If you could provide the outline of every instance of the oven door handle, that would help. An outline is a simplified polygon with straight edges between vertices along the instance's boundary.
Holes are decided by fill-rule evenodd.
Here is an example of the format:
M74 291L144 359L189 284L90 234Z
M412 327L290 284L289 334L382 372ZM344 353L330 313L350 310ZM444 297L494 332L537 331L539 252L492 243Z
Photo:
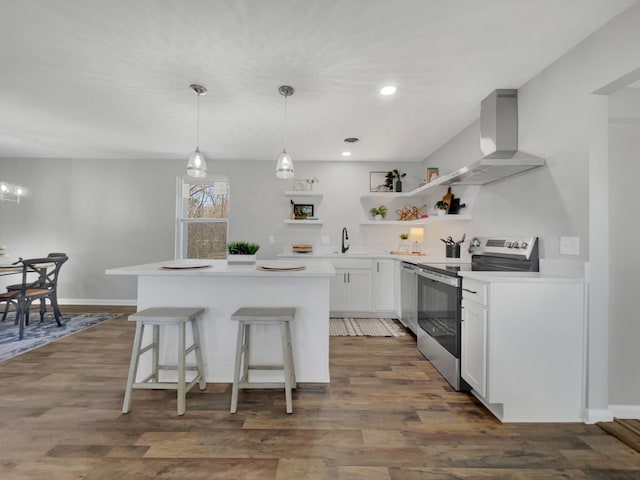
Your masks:
M475 291L465 288L464 288L461 290L468 292L472 294L476 294L479 292Z

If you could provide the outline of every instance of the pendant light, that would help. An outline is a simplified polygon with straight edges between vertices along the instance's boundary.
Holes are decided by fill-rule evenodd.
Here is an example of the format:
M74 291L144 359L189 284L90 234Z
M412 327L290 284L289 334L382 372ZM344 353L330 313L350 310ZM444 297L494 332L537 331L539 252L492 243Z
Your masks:
M194 152L190 155L187 166L187 174L192 177L205 177L207 174L207 170L206 159L199 149L199 131L200 127L199 125L200 115L199 109L200 95L207 95L207 89L203 86L197 84L193 84L189 87L197 96L197 126L196 147Z
M279 86L279 93L285 97L284 118L284 148L278 159L276 170L276 177L286 179L293 178L295 172L291 157L286 150L287 130L287 112L286 108L287 102L287 97L293 95L294 89L290 86Z

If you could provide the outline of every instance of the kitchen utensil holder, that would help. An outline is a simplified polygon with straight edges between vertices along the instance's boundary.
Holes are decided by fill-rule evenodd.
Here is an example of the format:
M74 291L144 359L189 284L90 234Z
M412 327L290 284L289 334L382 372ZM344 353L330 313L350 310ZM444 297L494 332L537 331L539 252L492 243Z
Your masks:
M460 253L461 249L459 244L447 244L446 247L446 257L449 258L460 258Z

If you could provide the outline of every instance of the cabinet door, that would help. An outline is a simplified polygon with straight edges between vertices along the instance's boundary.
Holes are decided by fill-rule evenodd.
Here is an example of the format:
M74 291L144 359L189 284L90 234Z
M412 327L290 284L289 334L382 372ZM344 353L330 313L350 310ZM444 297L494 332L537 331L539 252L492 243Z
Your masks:
M371 270L360 270L354 269L347 272L347 303L346 310L351 311L359 311L370 312L372 309L372 277Z
M487 390L487 356L488 344L487 340L488 312L487 308L479 304L473 302L462 300L461 357L461 372L462 376L480 396L486 398Z
M394 301L394 291L395 287L394 276L394 260L375 260L374 281L374 311L394 311L395 306Z
M336 275L330 279L330 311L342 311L347 309L347 289L348 285L347 280L348 270L336 268Z

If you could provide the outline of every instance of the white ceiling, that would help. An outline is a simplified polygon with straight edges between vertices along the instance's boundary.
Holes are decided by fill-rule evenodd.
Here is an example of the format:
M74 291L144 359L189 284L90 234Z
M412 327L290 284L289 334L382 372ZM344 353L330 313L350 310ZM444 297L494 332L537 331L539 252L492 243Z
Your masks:
M295 160L340 160L347 136L361 137L350 160L390 160L419 161L479 117L479 102L495 88L517 88L636 0L172 0L0 0L0 158L27 157L185 159L195 146L196 96L188 89L191 82L205 85L210 93L201 99L201 149L209 159L276 159L282 149L284 100L277 88L286 83L297 90L288 100L288 150ZM377 91L388 83L398 87L397 95L383 98Z

